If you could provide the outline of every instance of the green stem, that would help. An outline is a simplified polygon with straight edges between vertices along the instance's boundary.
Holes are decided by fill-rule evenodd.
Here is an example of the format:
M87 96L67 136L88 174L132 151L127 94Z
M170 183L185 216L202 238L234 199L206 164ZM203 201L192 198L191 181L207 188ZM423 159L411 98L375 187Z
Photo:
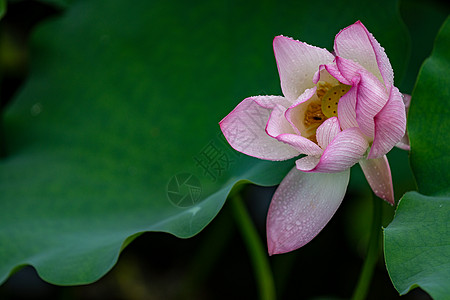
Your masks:
M231 204L238 226L251 258L257 283L259 290L259 295L261 300L271 300L276 299L275 287L272 273L268 259L268 255L256 229L251 219L239 194L235 194L231 199Z
M382 200L373 194L373 216L371 229L366 259L365 260L360 274L359 279L353 294L352 299L357 300L365 299L368 293L372 277L375 269L379 254L381 236L381 232Z

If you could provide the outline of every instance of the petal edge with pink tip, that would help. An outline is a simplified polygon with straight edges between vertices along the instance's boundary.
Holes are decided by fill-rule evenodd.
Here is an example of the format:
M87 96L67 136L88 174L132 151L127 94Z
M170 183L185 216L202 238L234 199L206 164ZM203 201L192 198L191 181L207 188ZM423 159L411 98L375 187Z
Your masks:
M366 159L361 160L359 163L368 182L375 195L383 199L392 205L395 204L393 187L391 173L389 163L385 155L379 158L366 160Z
M337 56L353 60L358 63L378 78L388 90L393 83L393 71L388 58L384 50L373 36L359 20L357 22L343 29L336 35L334 47Z
M309 168L312 165L302 164L302 159L296 161L296 168L305 172L312 172L335 173L341 172L351 167L364 157L364 155L369 145L366 139L362 133L358 128L350 128L339 132L324 151L318 163L314 168Z
M339 121L337 117L333 117L324 121L318 128L316 132L317 141L319 145L322 149L325 149L331 142L340 131L341 131Z
M262 159L279 161L289 159L299 155L299 152L290 146L278 141L266 133L265 128L272 110L261 107L253 100L259 97L251 97L245 99L237 105L235 109L226 116L219 124L222 131L229 144L236 150L245 154Z
M374 120L375 126L374 141L368 156L369 159L377 158L382 156L389 152L390 150L404 138L406 130L406 115L405 106L401 94L396 87L392 86L390 96L388 101L381 111L375 116Z
M384 107L388 100L389 96L388 92L378 79L370 73L365 70L358 70L361 76L358 85L356 108L356 119L361 130L367 137L373 138L375 129L374 118L381 110Z
M310 45L284 36L278 36L274 38L273 47L277 64L283 95L293 103L305 90L314 87L313 78L320 65L329 63L333 61L334 57L328 50Z
M268 250L270 255L289 252L297 249L303 246L313 239L324 227L332 217L340 205L344 197L347 187L351 170L346 170L340 173L329 174L327 173L304 173L294 168L287 175L283 180L275 193L269 208L267 219L267 234Z
M283 142L290 145L302 154L311 155L321 155L323 151L318 145L308 139L298 135L294 134L283 134L276 137L279 141Z

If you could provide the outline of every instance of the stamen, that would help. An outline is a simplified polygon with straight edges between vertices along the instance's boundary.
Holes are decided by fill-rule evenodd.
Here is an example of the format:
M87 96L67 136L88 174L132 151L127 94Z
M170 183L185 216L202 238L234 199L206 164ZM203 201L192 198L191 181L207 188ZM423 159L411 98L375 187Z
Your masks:
M327 119L323 113L321 107L321 103L317 100L310 103L306 109L303 122L305 127L305 131L303 132L303 136L304 136L315 143L317 143L316 136L316 131L319 126Z
M304 125L307 127L318 124L319 125L324 122L327 118L326 117L323 113L322 111L321 104L318 102L313 102L311 103L310 103L306 110L304 120Z

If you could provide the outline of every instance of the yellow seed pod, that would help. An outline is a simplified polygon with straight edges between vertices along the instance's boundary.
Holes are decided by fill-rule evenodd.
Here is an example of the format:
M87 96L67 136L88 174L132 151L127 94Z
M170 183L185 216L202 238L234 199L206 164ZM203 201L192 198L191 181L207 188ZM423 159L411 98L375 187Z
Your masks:
M322 97L321 106L323 114L328 118L335 117L338 115L337 111L339 99L344 95L350 90L351 86L340 84L338 85L333 87L328 90L326 94Z

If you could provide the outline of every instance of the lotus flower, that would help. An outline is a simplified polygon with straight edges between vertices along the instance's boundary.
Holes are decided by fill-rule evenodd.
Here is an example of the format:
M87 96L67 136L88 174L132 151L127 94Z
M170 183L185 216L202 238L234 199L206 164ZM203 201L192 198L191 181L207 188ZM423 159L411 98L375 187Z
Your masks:
M406 116L404 97L393 84L393 71L385 51L360 21L342 30L336 35L333 54L327 50L282 36L275 37L273 44L283 96L257 96L244 99L237 107L220 122L221 130L232 147L238 151L261 159L277 161L289 159L304 154L283 180L274 194L267 217L267 237L269 254L285 253L301 247L314 238L330 220L344 198L350 175L350 167L359 163L374 193L391 204L395 203L390 168L385 154L401 141L405 142ZM403 149L408 146L403 142Z

